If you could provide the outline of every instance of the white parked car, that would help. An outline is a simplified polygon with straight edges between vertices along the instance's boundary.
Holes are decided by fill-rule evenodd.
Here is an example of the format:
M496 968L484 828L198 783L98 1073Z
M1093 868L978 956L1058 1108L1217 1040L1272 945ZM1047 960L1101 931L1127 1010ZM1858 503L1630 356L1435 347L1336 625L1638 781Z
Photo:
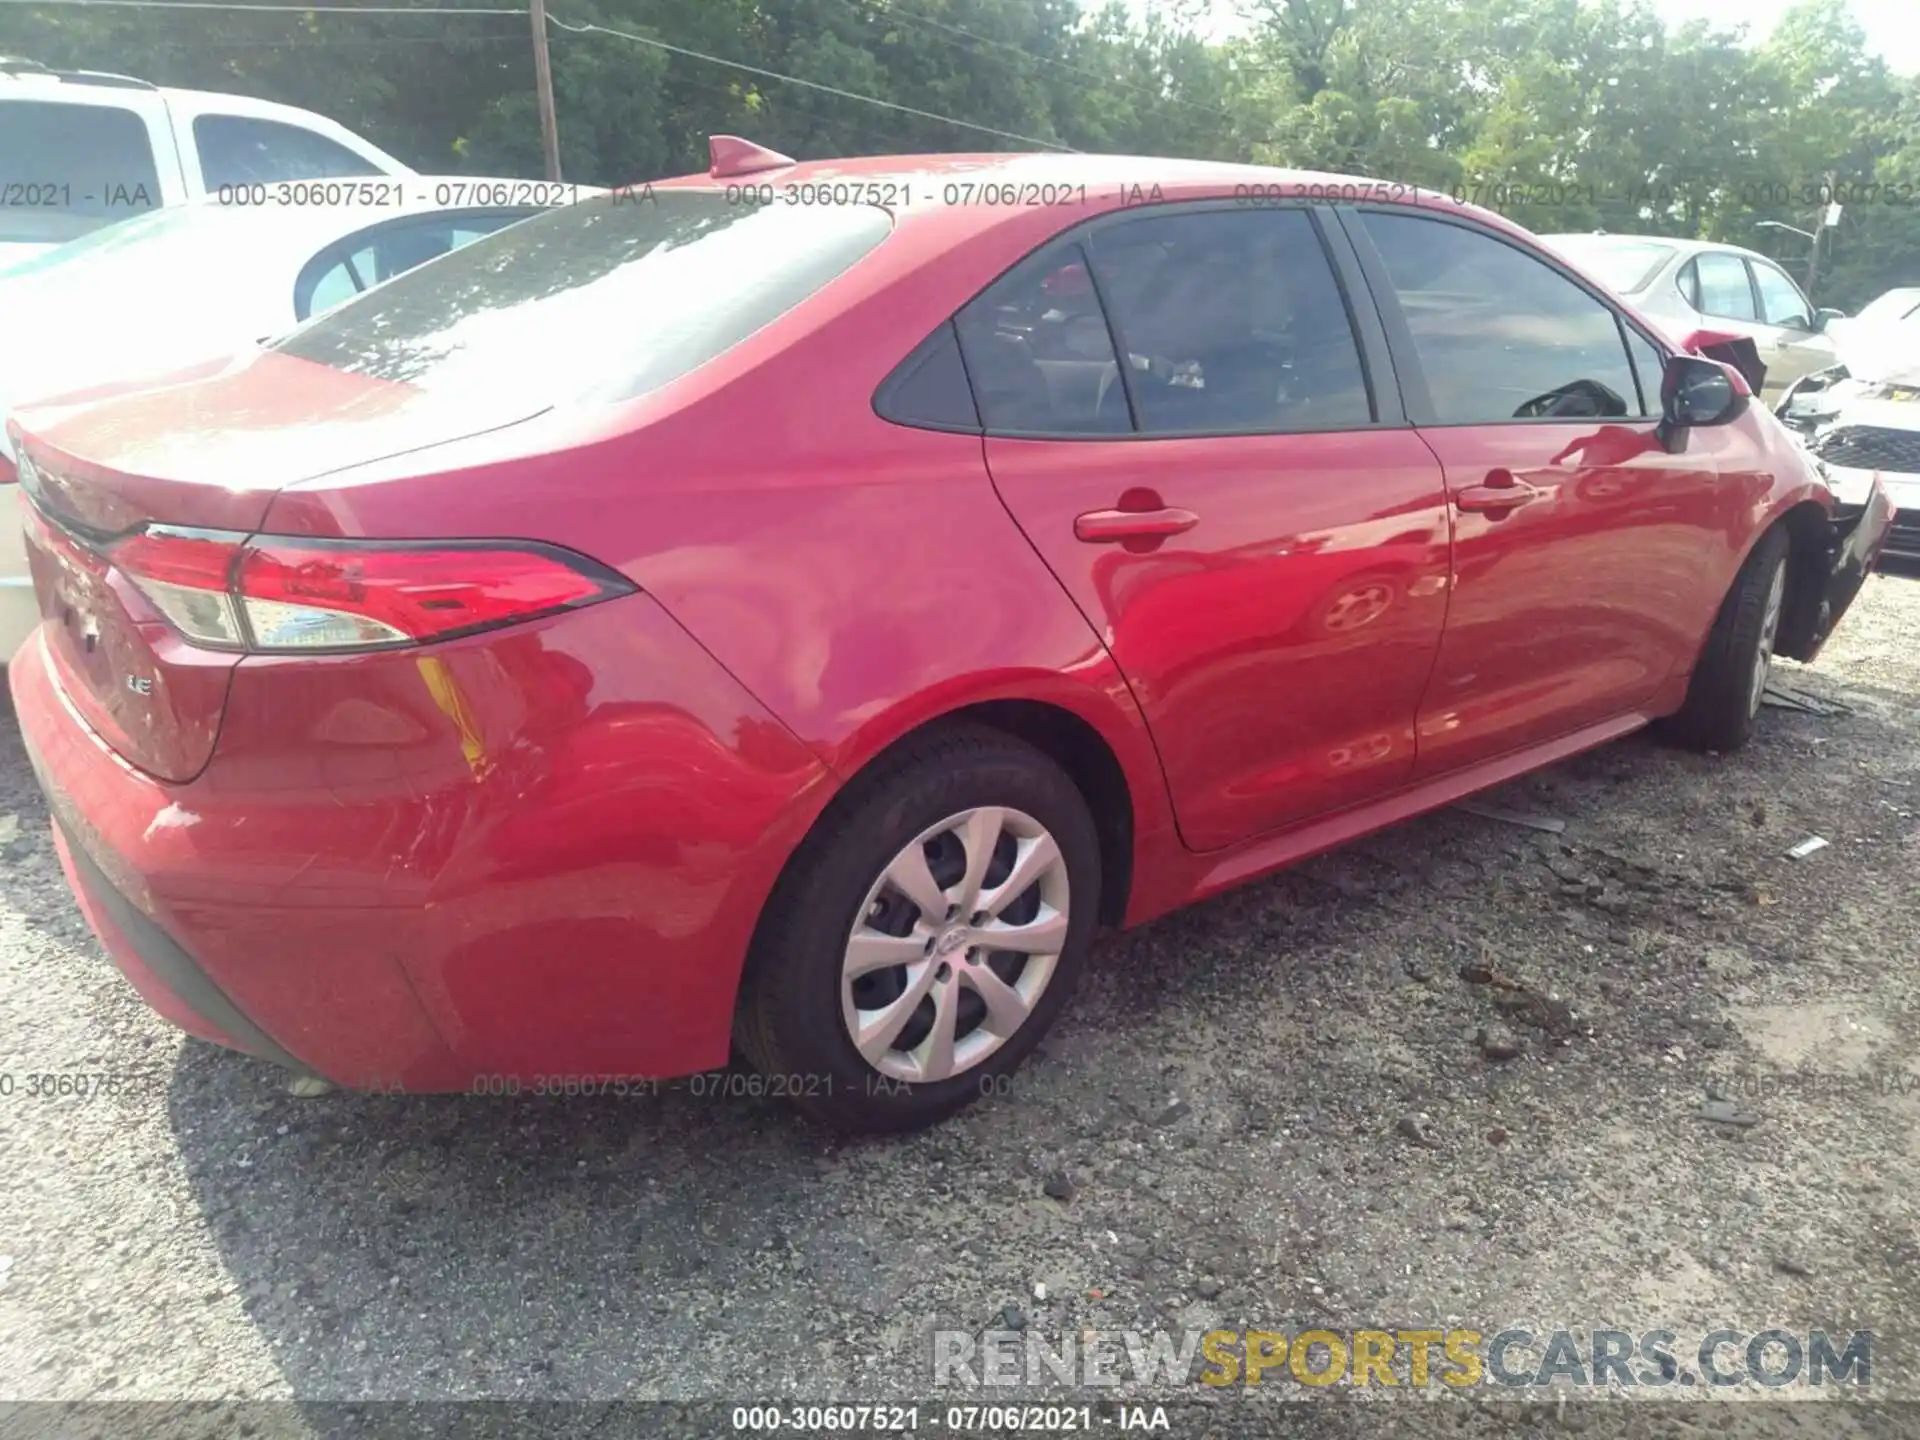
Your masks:
M0 57L0 269L146 209L175 205L235 188L288 180L414 175L411 168L341 125L304 109L236 95L157 87L140 79L96 72L51 70L34 62Z
M596 188L467 177L414 177L394 203L239 207L208 200L137 215L0 273L0 417L19 404L168 372L247 348L406 270L547 207L538 203L475 203L476 195L490 201L598 195ZM11 657L39 621L24 552L16 486L0 484L0 664ZM10 445L0 424L0 482L14 478Z
M1920 309L1889 307L1875 311L1870 307L1838 336L1840 366L1804 379L1789 389L1777 410L1782 419L1802 433L1811 452L1825 464L1830 482L1841 499L1863 494L1877 474L1897 509L1882 553L1906 559L1920 559ZM1919 302L1920 292L1906 292Z
M1834 342L1844 363L1849 335L1879 330L1895 322L1920 317L1920 287L1904 287L1886 291L1867 304L1853 317L1832 320L1826 328Z
M1844 318L1840 310L1816 309L1797 283L1772 259L1739 246L1671 237L1592 233L1544 235L1540 238L1679 337L1696 330L1713 330L1752 338L1766 371L1763 395L1774 400L1796 379L1836 364L1835 340L1824 332L1832 321Z

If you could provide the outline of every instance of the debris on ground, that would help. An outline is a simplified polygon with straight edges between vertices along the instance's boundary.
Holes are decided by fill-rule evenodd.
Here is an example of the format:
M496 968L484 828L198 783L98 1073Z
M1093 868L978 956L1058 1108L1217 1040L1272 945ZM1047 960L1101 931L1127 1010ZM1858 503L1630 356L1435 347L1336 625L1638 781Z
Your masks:
M1786 853L1790 857L1796 859L1804 859L1821 850L1828 847L1829 843L1824 837L1813 835L1792 846Z
M1804 691L1787 687L1776 682L1770 682L1762 695L1762 703L1768 706L1824 716L1838 716L1852 713L1851 707Z
M1744 1129L1756 1126L1760 1123L1760 1117L1726 1100L1710 1100L1702 1104L1696 1114L1697 1118L1716 1123Z
M1517 1058L1524 1050L1524 1042L1506 1026L1498 1024L1490 1024L1479 1029L1478 1040L1482 1055L1489 1060L1504 1061Z
M1552 834L1560 834L1566 830L1566 821L1553 816L1519 811L1471 800L1457 801L1452 808L1482 818Z
M1412 1143L1423 1148L1439 1149L1439 1144L1429 1133L1423 1116L1409 1115L1401 1118L1396 1125L1396 1132Z

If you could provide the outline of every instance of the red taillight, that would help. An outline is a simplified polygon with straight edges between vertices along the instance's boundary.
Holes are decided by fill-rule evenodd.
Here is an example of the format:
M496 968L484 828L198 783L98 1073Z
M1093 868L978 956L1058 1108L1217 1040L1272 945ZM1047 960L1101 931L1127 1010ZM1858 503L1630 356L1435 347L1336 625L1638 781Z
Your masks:
M113 562L187 638L207 646L273 653L319 652L407 646L488 629L631 592L635 588L620 575L569 551L532 542L423 542L333 541L154 528L120 541L111 551Z

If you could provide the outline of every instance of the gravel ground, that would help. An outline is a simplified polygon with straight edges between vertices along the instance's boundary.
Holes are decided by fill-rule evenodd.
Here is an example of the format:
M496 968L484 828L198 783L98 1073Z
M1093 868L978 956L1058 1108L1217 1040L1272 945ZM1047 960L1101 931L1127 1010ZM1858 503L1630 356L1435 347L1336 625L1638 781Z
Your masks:
M1022 1325L1048 1337L1094 1327L1504 1326L1873 1331L1873 1396L1914 1396L1920 1161L1916 868L1920 858L1920 578L1875 577L1822 661L1781 678L1843 712L1769 709L1756 743L1736 758L1689 756L1636 737L1505 787L1484 802L1565 820L1560 836L1454 810L1421 819L1135 933L1103 940L1077 1003L1011 1093L930 1134L882 1143L835 1142L774 1103L743 1099L519 1100L291 1094L270 1067L185 1040L150 1014L100 955L67 897L10 713L0 725L0 814L17 814L0 905L0 1073L103 1071L133 1077L116 1097L0 1100L0 1397L19 1400L870 1399L931 1394L929 1331ZM1532 1411L1476 1389L1469 1403L1395 1405L1393 1434L1546 1433L1596 1406ZM1920 1411L1749 1406L1754 1434L1920 1434ZM1376 1434L1377 1408L1329 1404L1315 1425ZM1665 1435L1700 1405L1607 1406L1658 1418ZM1783 853L1811 833L1832 844L1804 861Z

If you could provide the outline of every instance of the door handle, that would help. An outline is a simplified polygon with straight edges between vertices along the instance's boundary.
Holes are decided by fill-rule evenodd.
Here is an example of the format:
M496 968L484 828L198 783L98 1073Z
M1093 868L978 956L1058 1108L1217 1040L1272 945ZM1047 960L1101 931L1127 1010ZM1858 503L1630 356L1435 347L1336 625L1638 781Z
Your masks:
M1083 513L1074 519L1074 532L1077 539L1089 543L1104 543L1151 539L1158 540L1186 532L1197 524L1199 517L1193 512L1173 506L1147 510L1100 510Z
M1460 511L1477 513L1504 512L1532 502L1545 492L1517 479L1510 471L1498 469L1489 473L1485 484L1468 487L1456 493L1454 504Z

